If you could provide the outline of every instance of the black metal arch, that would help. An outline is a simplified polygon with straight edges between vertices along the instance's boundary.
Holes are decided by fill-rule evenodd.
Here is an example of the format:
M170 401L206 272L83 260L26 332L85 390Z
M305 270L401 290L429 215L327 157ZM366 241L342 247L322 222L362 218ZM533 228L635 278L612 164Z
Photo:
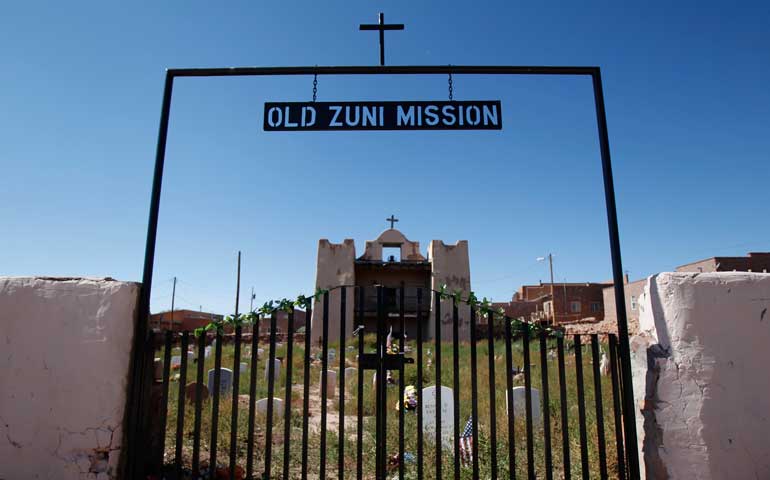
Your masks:
M170 69L166 71L150 206L142 283L138 309L138 315L134 331L125 420L125 437L123 457L125 478L140 480L145 459L145 446L141 444L147 430L149 402L149 376L152 371L152 349L148 347L149 335L148 322L163 172L174 78L181 77L272 76L297 75L419 75L442 74L511 75L545 75L590 76L592 80L602 167L612 264L618 327L618 346L621 362L621 381L623 394L623 427L628 455L628 473L630 478L637 479L640 475L637 443L629 342L618 226L606 116L600 68L591 66L450 66L325 66L291 67L249 67Z

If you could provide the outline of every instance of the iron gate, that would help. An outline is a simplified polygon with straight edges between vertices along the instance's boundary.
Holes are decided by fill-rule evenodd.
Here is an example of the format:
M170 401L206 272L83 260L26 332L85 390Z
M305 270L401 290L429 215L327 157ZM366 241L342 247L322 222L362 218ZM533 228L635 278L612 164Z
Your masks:
M615 365L618 375L623 427L619 428L627 446L624 464L630 478L639 478L636 432L627 321L624 299L623 274L606 118L600 69L596 67L541 66L449 66L263 67L172 69L166 71L150 206L141 291L138 309L138 320L134 330L130 379L128 385L123 456L124 476L131 479L144 479L144 472L156 461L148 457L147 443L153 430L154 413L158 408L160 399L152 397L152 359L153 349L148 347L153 336L145 320L149 315L161 191L174 82L176 78L191 77L317 75L528 75L542 75L589 76L592 81L600 149L613 276L618 329L617 339L609 335L610 342L614 342L618 360ZM381 473L382 458L378 455L376 471ZM553 461L553 455L544 451L543 460ZM494 449L490 454L490 461L495 464L497 453ZM442 471L442 457L436 459L436 468ZM583 404L581 417L590 415ZM496 425L489 431L497 436ZM212 404L220 402L215 393ZM212 427L217 427L218 420L212 420ZM529 353L529 343L529 339L524 350ZM568 338L562 347L569 348ZM525 375L531 385L531 374ZM573 340L580 346L580 337ZM478 418L474 416L471 423L478 422ZM527 441L532 437L527 429ZM478 426L472 426L475 434ZM581 467L585 464L581 455ZM618 401L614 395L613 403Z
M278 312L271 313L268 325L238 326L229 333L220 328L215 334L195 336L192 332L162 332L159 348L163 371L155 386L161 403L152 422L162 434L149 475L155 478L284 478L377 478L628 478L621 405L622 396L616 335L605 335L609 371L602 375L601 338L594 333L586 344L578 334L567 339L558 331L506 317L477 305L470 309L470 340L460 340L458 306L465 302L439 292L417 289L416 338L407 339L404 288L398 288L398 312L387 316L382 287L377 287L377 332L363 330L365 287L338 287L319 296L317 304L320 332L295 329L293 308L287 312L286 331L278 332ZM435 386L435 405L447 405L452 417L442 419L442 408L428 409L424 390ZM441 337L442 304L451 308L451 338ZM524 409L516 407L515 387L524 387ZM330 331L329 315L336 311L339 316L339 331ZM226 367L233 387L222 390L223 373ZM352 300L354 336L345 315ZM207 369L213 385L210 399L206 398ZM171 359L177 344L181 353L176 364ZM438 333L427 339L427 327ZM183 354L194 344L195 355ZM188 378L192 362L195 378Z

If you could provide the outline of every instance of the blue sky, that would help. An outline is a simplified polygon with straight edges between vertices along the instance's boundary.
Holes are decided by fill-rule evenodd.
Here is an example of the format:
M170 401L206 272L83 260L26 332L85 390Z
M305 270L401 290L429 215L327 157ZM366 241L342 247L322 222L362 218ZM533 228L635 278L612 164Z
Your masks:
M406 31L387 34L387 64L597 65L602 68L616 187L624 265L634 279L701 258L770 249L770 225L763 220L770 196L770 6L765 2L680 2L517 5L513 2L371 2L136 2L118 5L110 2L14 2L5 6L0 21L0 163L0 220L0 274L109 276L140 281L164 67L319 65L373 65L379 60L375 33L357 31L357 24L374 22L378 11L385 11L386 21L406 23ZM547 280L547 267L534 258L554 251L557 281L601 281L611 277L597 138L590 83L586 78L454 77L457 99L501 99L505 123L502 132L435 132L267 133L260 130L263 101L309 101L313 78L183 79L175 86L159 232L153 310L169 307L172 276L179 276L178 306L224 311L233 310L235 253L243 250L243 291L255 287L258 301L313 291L317 238L355 238L358 250L387 226L383 219L394 212L404 233L426 249L431 239L470 240L473 289L480 295L505 301L520 284ZM447 78L435 77L320 77L319 100L446 99Z

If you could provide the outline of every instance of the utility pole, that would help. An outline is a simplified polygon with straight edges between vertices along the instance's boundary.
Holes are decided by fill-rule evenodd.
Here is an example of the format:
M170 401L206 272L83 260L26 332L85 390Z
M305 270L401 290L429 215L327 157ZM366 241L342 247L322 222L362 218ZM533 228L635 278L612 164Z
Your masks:
M175 290L177 281L177 277L174 277L173 280L172 294L171 313L170 328L168 330L173 331L174 310L175 306Z
M554 287L553 266L552 259L552 255L550 252L548 256L549 261L550 277L550 292L552 300L552 323L556 325L556 313L555 302Z
M251 288L250 307L249 312L253 312L253 301L255 298L254 289L253 285Z

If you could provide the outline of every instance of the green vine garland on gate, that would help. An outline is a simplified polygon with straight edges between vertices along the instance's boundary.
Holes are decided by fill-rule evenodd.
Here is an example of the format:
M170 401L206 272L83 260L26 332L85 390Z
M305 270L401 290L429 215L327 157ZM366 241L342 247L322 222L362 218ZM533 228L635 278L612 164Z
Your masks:
M196 328L193 334L197 337L212 330L222 335L226 324L234 328L246 325L254 326L262 316L269 316L280 311L290 313L295 307L308 308L314 300L318 300L324 295L329 293L329 289L318 288L313 296L309 297L301 294L295 299L284 298L265 302L261 307L245 314L231 315L225 316L222 320L214 321L203 327ZM483 297L480 301L473 291L469 292L467 298L462 299L462 292L459 288L450 293L447 289L447 285L443 284L436 293L443 300L452 300L456 303L465 303L472 309L476 309L479 315L489 316L494 321L495 317L507 318L503 308L494 309L491 300ZM512 334L522 334L526 331L531 339L543 333L550 337L561 338L565 335L562 329L543 326L538 323L526 322L522 317L510 318Z

